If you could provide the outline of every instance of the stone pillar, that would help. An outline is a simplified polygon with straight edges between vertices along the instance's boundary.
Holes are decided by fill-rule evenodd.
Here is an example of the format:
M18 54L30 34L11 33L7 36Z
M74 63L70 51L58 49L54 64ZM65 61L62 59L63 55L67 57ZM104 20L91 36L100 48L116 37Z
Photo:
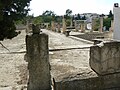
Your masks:
M46 29L49 29L49 23L46 24Z
M85 33L85 24L83 22L81 25L81 32L84 33Z
M114 26L113 35L113 39L116 41L120 41L120 8L117 2L116 4L115 2L113 10L114 16Z
M103 17L100 17L100 27L99 31L100 33L103 32Z
M62 29L64 34L66 30L66 24L64 16L63 17L63 21L62 19L63 24Z
M113 32L114 24L114 20L111 20L111 26L109 31L112 32Z
M60 27L60 23L58 23L58 33L61 33Z
M29 23L27 19L26 23L27 21L26 26L26 35L28 35L29 31Z
M38 27L34 26L33 27L33 34L31 35L27 35L26 38L26 45L27 53L26 53L28 61L29 78L28 83L28 89L26 90L51 90L51 80L50 71L49 56L48 41L48 35L44 34L39 34L39 29L35 29Z
M86 23L83 24L84 29L84 33L85 33L86 27Z
M73 23L72 18L71 16L71 22L70 27L73 27Z
M51 23L51 27L52 31L55 31L55 24L53 20Z
M80 29L82 33L82 24L80 22Z
M27 26L26 31L26 35L27 35L32 32L32 23L29 23L27 20L27 24L26 28Z
M96 19L92 18L92 28L90 32L93 32L94 30L95 24L95 20Z
M78 31L78 27L76 19L74 23L75 27L75 31Z

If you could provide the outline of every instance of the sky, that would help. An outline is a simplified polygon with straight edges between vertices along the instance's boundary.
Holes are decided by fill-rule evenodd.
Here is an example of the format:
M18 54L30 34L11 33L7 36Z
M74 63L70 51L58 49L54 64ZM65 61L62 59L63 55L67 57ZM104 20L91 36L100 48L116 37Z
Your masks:
M109 11L112 10L113 10L114 3L119 3L119 7L120 5L120 0L33 0L30 2L30 6L31 12L30 10L29 15L32 15L37 16L42 15L43 12L47 10L55 11L53 12L57 15L64 15L67 9L73 10L72 11L73 16L74 14L91 13L105 14L109 14Z

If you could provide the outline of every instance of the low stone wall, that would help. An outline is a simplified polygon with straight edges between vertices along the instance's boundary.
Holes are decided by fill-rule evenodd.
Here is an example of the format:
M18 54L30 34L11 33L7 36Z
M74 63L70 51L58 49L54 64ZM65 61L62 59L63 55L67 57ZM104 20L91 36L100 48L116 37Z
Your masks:
M101 44L93 46L90 48L90 65L91 67L97 74L102 75L113 73L117 73L119 72L120 74L120 42L107 42L105 43L101 42Z
M55 82L55 90L100 90L100 89L101 85L100 87L101 84L100 80L101 81L100 79L96 77L97 78L85 79L80 79L68 81Z
M120 73L115 73L117 74L113 74L102 76L91 78L85 79L75 80L67 81L55 82L55 90L120 90Z
M92 41L94 39L99 39L97 38L101 39L99 38L104 39L102 38L106 39L107 37L107 39L112 37L112 32L106 32L102 33L94 32L92 33L88 33L76 35L73 35L73 36L84 39Z
M71 78L68 80L62 79L64 80L59 81L55 81L54 79L54 84L55 90L120 90L120 42L116 42L112 41L104 42L105 41L101 42L101 43L91 47L90 50L90 65L94 72L95 71L98 75L99 76L89 77L89 76L93 76L91 73L90 75L86 77L84 76L86 75L79 76L78 79L72 78ZM85 78L80 78L83 77Z

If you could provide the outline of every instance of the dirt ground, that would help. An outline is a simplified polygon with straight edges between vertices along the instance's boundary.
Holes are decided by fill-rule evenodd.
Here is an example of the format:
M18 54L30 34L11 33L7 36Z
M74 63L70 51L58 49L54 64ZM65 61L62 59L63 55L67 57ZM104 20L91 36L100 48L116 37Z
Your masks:
M24 59L24 54L26 53L22 53L20 52L24 52L26 48L25 45L25 32L23 31L22 30L21 34L11 40L7 40L9 39L2 41L2 43L7 49L5 49L1 44L0 47L0 74L1 72L0 77L0 90L11 90L15 89L16 90L20 89L20 90L25 87L26 87L28 74L27 67L27 63ZM10 50L8 52L7 48L8 49Z
M6 49L2 47L4 46L0 45L0 84L0 90L26 90L28 78L28 74L27 65L28 64L24 59L24 57L26 49L25 39L26 33L25 35L25 30L22 30L20 35L19 35L11 40L5 40L1 42L7 49ZM66 50L52 51L48 52L50 53L49 57L51 68L51 75L53 79L54 77L56 81L59 81L64 79L67 80L79 78L87 78L96 76L96 75L91 69L89 66L89 48L85 49L76 49ZM81 45L84 47L86 45L91 45L84 42L76 41L75 40L65 36L66 35L51 32L46 30L43 30L43 32L47 33L49 36L49 49L66 48L70 47L68 48L76 47L76 48L80 45ZM9 50L9 51L7 50L8 48Z
M54 33L50 31L44 30L42 31L46 33L49 35L49 48L52 49L60 49L56 51L50 51L50 55L48 56L51 58L49 58L51 66L51 71L52 79L53 77L56 81L57 82L67 80L80 79L84 79L88 78L95 77L97 76L90 67L89 64L89 54L90 48L84 48L85 46L89 47L94 44L91 44L85 41L79 41L74 39L70 37L66 37L65 35L54 32ZM73 48L75 49L70 49Z

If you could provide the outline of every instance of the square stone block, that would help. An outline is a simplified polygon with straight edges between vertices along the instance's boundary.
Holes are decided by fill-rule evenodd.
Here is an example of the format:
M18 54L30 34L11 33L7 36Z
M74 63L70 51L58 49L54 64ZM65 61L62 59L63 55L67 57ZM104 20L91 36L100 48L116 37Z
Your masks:
M97 45L90 47L90 65L93 70L99 75L104 75L112 73L116 73L120 72L120 42L107 42L103 43L102 41L103 45L101 46Z

